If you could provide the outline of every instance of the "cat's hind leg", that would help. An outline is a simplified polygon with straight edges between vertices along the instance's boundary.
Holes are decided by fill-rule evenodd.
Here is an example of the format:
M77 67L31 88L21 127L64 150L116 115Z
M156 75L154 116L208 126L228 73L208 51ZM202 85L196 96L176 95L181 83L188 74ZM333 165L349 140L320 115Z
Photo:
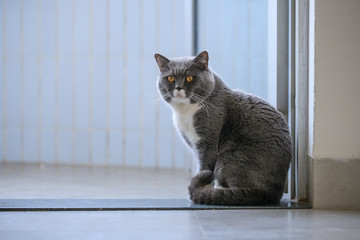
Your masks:
M203 171L194 177L189 188L190 198L195 204L222 205L258 205L277 204L279 200L272 192L265 189L260 186L257 186L255 182L252 178L253 174L251 173L253 169L244 168L240 161L234 162L231 158L225 159L219 158L219 159L216 165L214 173L210 171ZM205 188L205 185L210 183L215 179L219 184L220 188Z

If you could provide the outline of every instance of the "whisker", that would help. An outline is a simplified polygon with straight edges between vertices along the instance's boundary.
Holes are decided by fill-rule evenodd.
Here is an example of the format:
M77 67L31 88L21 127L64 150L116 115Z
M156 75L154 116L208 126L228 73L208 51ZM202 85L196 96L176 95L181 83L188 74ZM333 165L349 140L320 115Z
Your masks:
M220 110L213 104L208 101L203 97L195 93L193 93L193 98L198 101L202 103L204 107L205 105L206 107L209 111L214 110L212 111L220 112Z
M210 114L212 110L211 106L208 104L206 103L208 102L204 101L204 99L199 96L195 96L194 99L198 101L199 104L203 107L207 114Z
M153 103L156 103L163 99L163 98L167 98L168 97L172 98L172 95L169 93L164 93L161 97L160 93L157 93L156 96L156 98L151 100Z

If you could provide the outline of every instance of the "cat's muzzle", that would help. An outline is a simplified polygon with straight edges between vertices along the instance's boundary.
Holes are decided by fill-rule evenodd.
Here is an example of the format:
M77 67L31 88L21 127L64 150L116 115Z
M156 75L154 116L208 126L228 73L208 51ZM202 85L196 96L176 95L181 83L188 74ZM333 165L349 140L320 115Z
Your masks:
M179 99L185 99L186 97L185 90L183 89L177 90L179 89L175 89L173 92L173 94L174 98Z

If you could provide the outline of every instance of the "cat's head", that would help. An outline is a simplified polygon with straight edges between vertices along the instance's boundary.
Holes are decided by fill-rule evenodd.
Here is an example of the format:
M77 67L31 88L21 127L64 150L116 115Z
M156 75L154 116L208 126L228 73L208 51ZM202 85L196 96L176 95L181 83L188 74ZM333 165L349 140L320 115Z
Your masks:
M158 80L158 86L160 93L166 102L170 104L185 103L194 103L203 101L209 96L213 89L215 83L213 75L209 69L208 64L208 59L209 59L207 51L203 51L195 57L185 57L173 59L169 59L159 54L155 54L155 58L160 70L160 74Z

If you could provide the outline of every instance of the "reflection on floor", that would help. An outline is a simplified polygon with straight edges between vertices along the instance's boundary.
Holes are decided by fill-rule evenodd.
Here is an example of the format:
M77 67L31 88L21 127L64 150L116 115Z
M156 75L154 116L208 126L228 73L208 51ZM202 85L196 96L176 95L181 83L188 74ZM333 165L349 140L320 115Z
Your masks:
M187 198L188 192L187 188L190 182L190 176L184 170L168 169L105 167L95 167L54 165L39 165L13 164L9 163L0 165L0 198L5 199L19 199L23 198L30 199L50 199L48 198L77 199L134 199L138 198L151 199L162 199Z

